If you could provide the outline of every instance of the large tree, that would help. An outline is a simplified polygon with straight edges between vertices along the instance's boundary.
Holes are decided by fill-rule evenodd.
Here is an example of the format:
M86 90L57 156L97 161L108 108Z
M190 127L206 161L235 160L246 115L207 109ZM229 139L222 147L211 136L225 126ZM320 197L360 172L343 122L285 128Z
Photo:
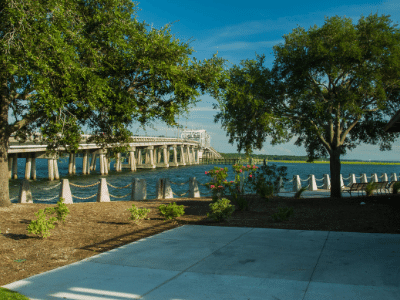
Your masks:
M202 61L189 58L193 51L188 42L181 42L172 35L169 24L158 30L136 20L136 5L129 0L9 0L0 2L0 206L10 206L8 184L8 162L7 153L9 137L13 134L22 139L32 133L40 131L51 150L64 145L71 152L77 149L83 128L93 132L95 141L100 144L125 143L129 140L130 128L137 122L144 126L156 120L160 120L171 126L177 125L174 118L196 103L201 93L215 91L218 86L218 79L223 70L223 60L216 57Z
M372 14L367 17L361 17L356 25L350 19L336 16L326 19L322 27L313 26L307 31L300 27L293 30L290 34L284 35L284 43L274 46L275 61L272 69L265 68L265 56L257 56L257 60L247 60L229 70L228 80L219 103L220 112L214 121L221 121L232 143L237 142L239 151L243 149L250 153L254 148L261 149L267 137L272 138L272 144L287 142L293 137L297 137L296 145L304 145L310 161L318 157L330 157L331 187L331 197L341 197L340 174L340 156L361 143L380 144L380 150L389 150L398 134L384 132L384 128L390 118L400 107L399 91L400 87L400 32L388 17Z

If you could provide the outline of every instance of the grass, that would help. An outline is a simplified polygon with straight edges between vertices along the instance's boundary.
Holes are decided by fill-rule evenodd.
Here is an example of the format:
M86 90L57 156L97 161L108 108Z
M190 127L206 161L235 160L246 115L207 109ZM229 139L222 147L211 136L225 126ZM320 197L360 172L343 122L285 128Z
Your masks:
M13 291L0 287L0 300L28 300L30 299L22 295L17 292Z

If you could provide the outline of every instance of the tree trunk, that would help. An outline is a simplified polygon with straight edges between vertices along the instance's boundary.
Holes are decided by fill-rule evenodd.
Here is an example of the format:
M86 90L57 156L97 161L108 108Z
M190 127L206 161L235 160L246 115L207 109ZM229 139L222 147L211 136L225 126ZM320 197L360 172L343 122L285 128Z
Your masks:
M330 155L330 163L331 183L331 197L341 198L341 189L340 174L341 170L340 153L340 148L335 148L337 149L332 149Z
M1 82L0 91L0 207L6 207L12 204L10 201L9 196L8 157L7 150L8 152L9 134L7 130L8 126L8 112L9 104L7 98L7 81L4 77L0 77ZM0 66L0 68L4 66Z
M8 162L7 151L7 147L3 141L0 141L0 207L6 207L10 205L11 205L11 203L9 197L9 193Z

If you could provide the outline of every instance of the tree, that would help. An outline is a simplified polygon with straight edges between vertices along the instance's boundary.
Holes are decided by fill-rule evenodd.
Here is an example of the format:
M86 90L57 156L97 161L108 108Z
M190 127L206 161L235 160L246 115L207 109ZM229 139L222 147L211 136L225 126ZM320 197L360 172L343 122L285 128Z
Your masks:
M130 127L137 121L144 127L159 119L171 126L176 126L175 116L185 112L198 101L197 97L202 93L215 91L218 86L218 81L223 69L223 60L216 57L202 61L188 58L194 51L187 42L181 42L171 34L170 24L158 30L136 20L136 6L129 0L9 0L0 2L0 206L10 206L8 187L8 160L7 153L9 137L13 134L22 139L40 130L50 151L64 145L71 153L76 151L84 128L93 132L93 140L100 145L112 143L123 146L129 141Z
M340 174L340 156L361 143L380 144L380 150L389 150L392 143L399 135L385 132L384 128L390 118L400 107L399 91L400 85L400 32L387 16L372 15L361 17L357 24L353 24L351 19L336 16L326 19L323 27L314 26L307 31L299 27L284 37L284 43L274 46L275 61L271 70L264 66L265 56L257 56L257 60L247 60L229 70L229 78L219 99L219 107L221 112L216 115L215 122L221 121L229 136L231 143L237 142L239 152L244 148L248 154L255 148L261 149L267 137L272 137L272 144L287 142L293 137L297 136L296 145L304 145L310 161L323 156L330 155L331 189L331 197L341 197Z

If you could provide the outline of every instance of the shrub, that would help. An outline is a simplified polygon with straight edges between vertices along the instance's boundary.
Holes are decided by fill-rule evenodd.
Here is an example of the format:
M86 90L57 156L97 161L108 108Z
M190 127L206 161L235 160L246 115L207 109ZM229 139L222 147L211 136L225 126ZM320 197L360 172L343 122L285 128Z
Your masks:
M283 167L278 167L274 164L268 165L264 162L263 166L258 169L254 175L248 177L248 179L252 186L253 190L255 190L256 194L265 199L267 199L277 193L281 187L280 184L281 184L280 179L282 179L282 183L288 181L287 176L287 167L281 166Z
M168 220L173 219L177 219L175 218L179 217L185 213L184 210L184 206L182 205L179 206L174 202L167 205L163 204L158 207L160 214L160 215L164 217Z
M59 201L57 202L57 206L58 207L54 208L54 212L55 210L57 220L63 222L64 224L66 216L70 213L70 212L65 203L63 203L64 199L60 197Z
M367 196L372 196L375 189L375 183L373 182L369 182L366 186L365 191Z
M213 218L214 219L219 222L229 218L232 214L236 208L232 205L231 205L229 200L225 198L222 198L216 202L209 205L210 207L211 213L207 213L207 217Z
M301 196L303 192L304 192L308 189L306 187L302 187L300 190L295 193L294 198L296 199L300 199Z
M54 208L47 208L44 210L42 209L38 211L39 212L34 214L37 218L37 220L30 221L30 223L27 227L28 232L36 235L40 235L42 238L47 237L50 235L49 231L55 227L54 223L57 219L54 217L50 217L48 220L47 217L48 215L53 213Z
M131 215L129 219L132 220L137 224L139 221L144 219L147 218L148 213L152 210L144 208L140 209L139 209L133 204L132 203L132 208L129 208L126 210L130 211Z
M395 182L397 183L394 183L392 188L393 190L393 194L398 194L398 192L400 189L400 182Z
M232 200L238 207L240 211L248 210L249 205L247 201L238 190L236 187L229 187Z
M274 222L279 222L287 220L292 214L293 216L293 208L284 208L278 207L278 212L272 215L272 216Z

